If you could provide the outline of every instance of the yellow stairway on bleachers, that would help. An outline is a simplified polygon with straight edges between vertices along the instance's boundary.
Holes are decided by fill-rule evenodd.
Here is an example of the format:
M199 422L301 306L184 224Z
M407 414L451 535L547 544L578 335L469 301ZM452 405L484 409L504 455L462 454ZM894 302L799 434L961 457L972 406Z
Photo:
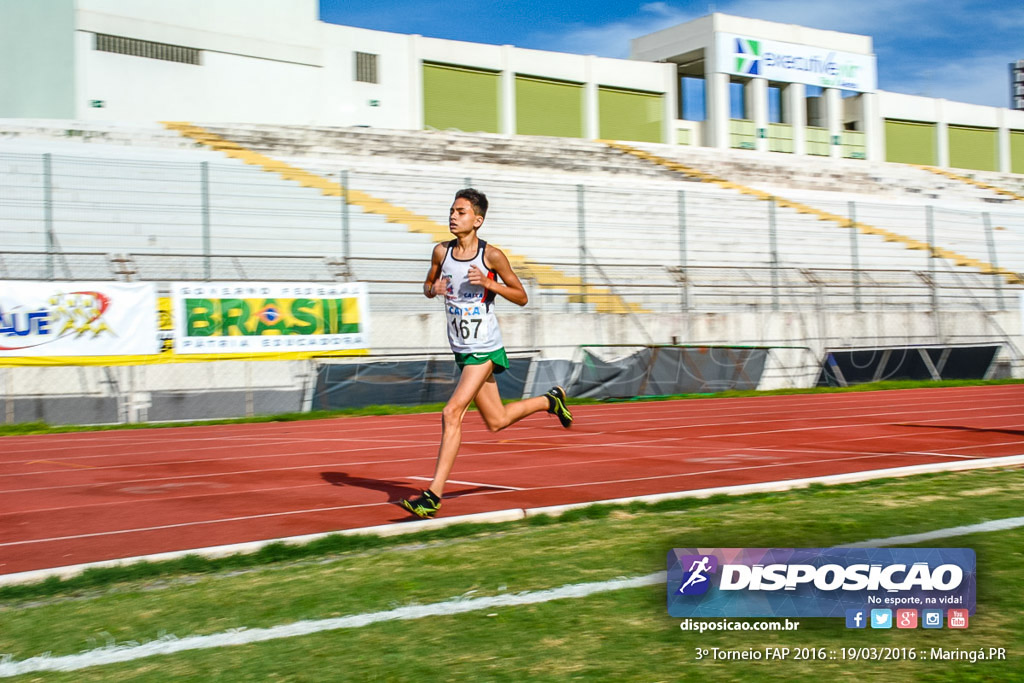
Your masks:
M1009 190L992 185L961 174L954 173L948 170L932 166L913 164L913 165L926 171L981 188L995 193L1016 200L1024 201L1024 196Z
M799 213L817 216L819 220L825 221L844 228L855 228L863 234L882 236L885 241L901 243L908 249L928 251L929 247L927 243L878 227L844 217L766 192L723 179L694 167L667 159L646 151L619 142L604 140L604 144L620 151L662 166L692 178L764 200L774 200L777 206L790 208ZM931 252L934 256L951 260L958 266L972 267L984 274L999 274L1010 284L1024 284L1024 279L1016 272L1003 268L996 267L989 263L940 247L933 247Z
M345 189L340 183L249 149L240 144L187 122L162 122L165 127L228 156L277 174L283 179L295 182L302 186L320 190L324 195L339 197L346 193L348 202L368 213L383 216L387 222L404 225L409 231L428 235L436 242L450 240L451 235L447 226L382 199L351 188ZM607 288L583 283L579 277L571 276L551 267L529 261L526 257L505 251L510 263L520 276L535 280L541 288L569 291L569 301L591 303L599 313L638 313L647 311L635 303L626 301Z

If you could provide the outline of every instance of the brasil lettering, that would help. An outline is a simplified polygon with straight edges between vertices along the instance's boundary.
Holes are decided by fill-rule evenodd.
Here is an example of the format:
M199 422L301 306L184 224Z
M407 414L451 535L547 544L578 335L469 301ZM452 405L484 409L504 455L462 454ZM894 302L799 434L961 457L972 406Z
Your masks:
M357 297L332 298L185 298L184 303L185 336L192 337L263 336L272 335L329 335L358 333L361 329L359 301Z
M975 553L967 548L728 548L698 549L672 549L668 554L667 605L670 616L678 617L806 617L843 615L845 610L870 606L893 605L922 608L953 605L974 612L976 594Z

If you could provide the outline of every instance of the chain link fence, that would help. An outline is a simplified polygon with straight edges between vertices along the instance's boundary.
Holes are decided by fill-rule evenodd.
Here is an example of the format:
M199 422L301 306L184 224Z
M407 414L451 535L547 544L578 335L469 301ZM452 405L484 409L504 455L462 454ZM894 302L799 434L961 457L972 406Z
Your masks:
M164 296L173 281L236 281L367 282L373 331L370 361L410 353L446 354L440 315L419 291L433 242L446 232L448 204L457 189L472 185L488 194L492 207L480 234L520 263L531 302L527 309L500 308L510 350L533 349L538 358L569 359L581 344L753 344L813 349L780 376L804 382L815 373L813 354L830 345L997 341L1015 368L1020 364L1020 271L1024 269L1024 210L979 205L836 200L834 194L814 201L817 207L923 244L921 250L860 230L840 227L777 205L694 183L657 179L603 178L582 183L566 175L543 182L475 166L470 174L442 169L432 174L306 166L346 189L337 197L207 152L166 152L157 157L127 154L122 158L97 158L57 153L0 153L0 287L3 280L152 281ZM5 422L90 423L175 420L267 414L310 409L321 364L309 361L177 363L172 365L53 367L1 367ZM433 222L435 231L416 230L348 196L355 191Z

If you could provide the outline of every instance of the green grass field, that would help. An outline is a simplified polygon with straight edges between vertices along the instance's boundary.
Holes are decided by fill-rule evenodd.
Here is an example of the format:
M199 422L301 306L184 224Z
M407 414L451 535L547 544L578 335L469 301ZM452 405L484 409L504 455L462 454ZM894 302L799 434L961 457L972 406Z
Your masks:
M489 526L455 527L427 535L322 544L272 560L195 561L190 572L180 564L93 573L88 580L0 591L0 651L17 661L45 653L58 658L111 643L148 642L170 635L180 638L390 610L404 606L556 588L565 585L647 575L665 569L665 553L672 547L821 547L934 530L1024 515L1024 481L1020 467L972 471L750 496L585 508L562 516ZM839 619L801 619L798 632L684 632L666 612L664 584L534 604L371 624L252 644L182 652L60 673L30 673L10 680L55 681L219 681L446 680L502 681L545 680L673 681L691 677L712 680L808 680L822 675L851 680L1024 680L1024 572L1024 528L926 542L923 547L974 547L978 563L978 607L967 631L852 631ZM975 649L1005 648L1006 661L843 661L843 648ZM697 660L697 648L739 651L776 647L824 649L837 657L820 660L746 661Z

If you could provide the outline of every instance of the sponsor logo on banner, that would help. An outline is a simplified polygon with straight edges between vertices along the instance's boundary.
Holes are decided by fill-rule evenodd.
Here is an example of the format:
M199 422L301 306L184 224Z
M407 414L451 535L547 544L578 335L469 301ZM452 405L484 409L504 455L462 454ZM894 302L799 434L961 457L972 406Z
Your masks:
M0 357L49 357L72 356L142 355L157 353L158 348L155 286L147 283L0 281Z
M760 75L761 56L760 55L760 42L753 40L742 38L735 38L735 55L736 59L735 72L739 74L750 75Z
M915 629L917 610L956 608L966 614L974 612L976 594L975 555L972 549L884 548L736 548L700 549L674 549L668 553L667 604L669 614L674 617L845 617L849 628L892 628L893 614L905 616L903 624L909 623L909 611L913 611Z
M361 283L173 283L172 288L174 336L174 352L179 354L198 353L283 353L366 349L369 345L369 316L365 284Z
M805 45L745 37L732 34L718 33L717 37L718 57L717 71L736 75L761 77L774 82L800 83L828 88L836 88L864 92L873 92L876 88L876 63L874 55L841 52Z

